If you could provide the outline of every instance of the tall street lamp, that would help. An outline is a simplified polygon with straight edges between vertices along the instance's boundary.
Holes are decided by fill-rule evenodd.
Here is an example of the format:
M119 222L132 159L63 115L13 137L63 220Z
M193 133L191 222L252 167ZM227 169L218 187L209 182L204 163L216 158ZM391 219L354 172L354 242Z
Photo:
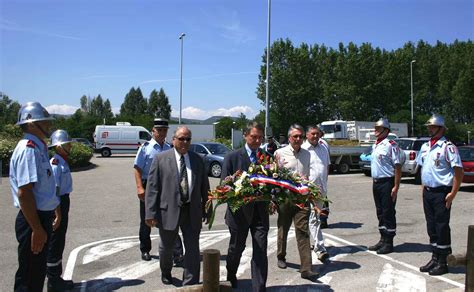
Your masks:
M271 131L269 123L269 87L270 79L269 81L270 75L270 68L269 64L270 60L270 33L271 5L271 0L268 0L268 13L267 34L267 52L266 65L266 81L265 79L266 87L266 91L265 112L265 136L267 137L272 134Z
M410 62L410 66L411 84L411 135L414 136L414 119L413 102L413 95L414 97L413 90L413 63L417 62L415 61L417 60L413 60Z
M180 85L180 98L179 115L179 124L181 124L182 114L182 90L183 72L183 45L185 33L182 33L179 37L179 38L181 41L181 66Z

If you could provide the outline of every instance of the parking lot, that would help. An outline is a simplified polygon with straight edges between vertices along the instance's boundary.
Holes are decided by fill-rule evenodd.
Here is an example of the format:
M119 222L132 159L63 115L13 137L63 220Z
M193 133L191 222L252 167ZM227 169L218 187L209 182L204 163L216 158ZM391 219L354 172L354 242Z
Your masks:
M276 225L277 215L272 215L268 243L269 273L267 285L270 291L433 291L464 291L465 269L461 267L450 268L450 274L434 277L418 272L418 267L426 263L430 256L421 197L421 187L410 178L403 178L397 203L397 233L394 253L382 255L367 251L366 247L377 241L379 237L371 188L371 179L360 172L344 175L330 175L328 197L332 201L328 229L324 229L325 240L331 256L329 263L323 265L313 256L313 269L322 275L316 283L301 279L298 272L299 258L293 232L289 234L288 269L282 270L276 266ZM161 284L158 255L158 232L153 230L153 260L149 262L141 261L138 245L139 205L135 193L132 156L113 156L108 158L96 157L92 159L95 167L73 173L74 189L71 195L70 223L63 262L65 277L74 279L78 291L106 291L110 290L147 291L168 288ZM1 203L0 207L2 244L0 248L0 255L3 262L0 268L0 287L5 291L11 291L17 266L14 224L17 209L13 208L8 178L3 177L0 186ZM468 225L473 225L474 189L473 185L463 185L454 202L451 217L451 228L453 253L462 253L466 252ZM221 251L221 279L225 280L225 259L229 235L224 220L225 206L220 206L212 230L204 227L201 236L201 249L215 248ZM239 290L246 291L251 287L250 263L252 251L249 239L238 272ZM182 278L182 268L173 268L174 285L179 286ZM211 186L217 186L218 179L210 178Z

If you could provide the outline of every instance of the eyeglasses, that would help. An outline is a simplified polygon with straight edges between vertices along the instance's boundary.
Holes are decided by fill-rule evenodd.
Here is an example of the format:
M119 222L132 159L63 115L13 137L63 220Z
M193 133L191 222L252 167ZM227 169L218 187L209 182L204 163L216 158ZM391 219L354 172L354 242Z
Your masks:
M192 138L188 137L178 137L180 138L176 137L176 139L182 142L187 141L185 142L190 142Z

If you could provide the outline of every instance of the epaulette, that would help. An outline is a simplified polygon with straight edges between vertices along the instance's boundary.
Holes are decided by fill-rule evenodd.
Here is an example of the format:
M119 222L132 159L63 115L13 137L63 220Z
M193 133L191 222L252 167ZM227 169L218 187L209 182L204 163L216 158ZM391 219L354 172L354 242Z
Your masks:
M394 145L398 144L393 140L389 140L389 143L393 145Z
M25 145L28 147L32 148L36 148L36 144L31 140L28 140L27 144Z
M147 141L143 143L143 146L145 146L149 145L149 141Z
M60 162L56 159L54 157L51 163L54 165L58 165L59 163Z

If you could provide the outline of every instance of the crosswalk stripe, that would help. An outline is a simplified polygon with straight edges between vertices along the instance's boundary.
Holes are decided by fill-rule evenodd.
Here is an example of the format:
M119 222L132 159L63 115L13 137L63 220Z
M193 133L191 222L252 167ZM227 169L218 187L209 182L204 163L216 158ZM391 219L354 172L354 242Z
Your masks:
M121 251L135 246L140 243L135 239L131 239L117 242L112 242L99 245L93 247L87 251L83 258L82 264L87 264L105 257L112 255Z
M378 292L404 291L421 292L426 292L426 280L421 276L415 275L414 273L398 270L393 268L392 264L386 263L383 268L382 272L377 283L376 290Z

